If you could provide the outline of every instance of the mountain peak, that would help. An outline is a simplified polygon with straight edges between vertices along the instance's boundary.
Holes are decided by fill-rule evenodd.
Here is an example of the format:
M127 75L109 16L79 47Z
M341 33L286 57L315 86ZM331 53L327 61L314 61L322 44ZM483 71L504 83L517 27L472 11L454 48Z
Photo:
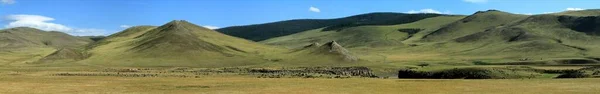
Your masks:
M170 22L169 22L166 24L161 26L161 27L165 26L170 27L180 28L185 27L187 29L200 29L204 31L208 30L212 31L213 30L200 26L199 26L195 24L189 22L185 20L174 20Z
M174 20L167 23L168 24L175 24L186 23L190 23L185 20Z

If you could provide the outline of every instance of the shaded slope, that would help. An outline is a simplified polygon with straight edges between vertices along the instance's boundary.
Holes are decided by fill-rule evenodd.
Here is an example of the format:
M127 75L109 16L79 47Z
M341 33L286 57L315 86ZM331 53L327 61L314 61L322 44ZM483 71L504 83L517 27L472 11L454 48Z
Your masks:
M129 41L142 34L152 29L157 28L154 26L135 26L126 29L122 31L111 35L101 39L89 45L88 48L92 48L96 46L107 44L113 42L118 42Z
M403 45L403 42L411 42L415 40L419 40L424 35L428 34L437 29L448 24L460 19L465 16L440 16L436 17L428 18L410 23L403 24L389 25L372 25L362 26L348 27L344 29L337 30L331 31L327 31L323 28L306 31L290 35L270 39L260 42L273 45L280 45L293 48L297 48L311 43L318 42L323 43L331 41L336 41L348 47L370 47L393 46Z
M585 33L589 35L596 35L596 36L600 35L600 15L598 16L579 17L565 16L560 16L558 19L558 21L568 28L573 30L576 31Z
M61 48L50 54L46 56L35 62L33 63L53 63L62 62L62 63L66 62L70 62L82 60L86 58L87 58L88 54L86 54L84 50L79 49L65 48Z
M133 27L122 32L112 35L90 47L91 57L81 63L86 63L111 66L204 66L208 67L215 66L251 65L265 61L261 55L267 53L280 51L280 49L263 45L246 40L230 36L202 27L190 23L186 21L177 20L158 27ZM102 59L111 59L111 62L103 62Z
M93 42L99 41L107 37L105 36L81 36L79 37L89 39L93 41L95 41Z
M495 10L490 10L486 11L480 11L476 13L465 18L455 22L438 30L437 30L430 34L425 36L424 37L423 41L446 41L451 40L480 32L483 32L491 29L498 28L502 26L507 25L520 20L527 17L526 15L522 15L514 14L509 13Z
M344 28L357 26L368 25L392 25L397 24L408 23L427 18L439 16L439 14L415 14L393 13L370 13L368 14L364 14L342 18L334 19L308 19L292 20L277 22L261 24L244 26L236 26L217 29L217 31L222 32L229 35L251 40L256 41L260 41L275 37L284 36L301 32L309 30L327 27L325 30L338 30Z

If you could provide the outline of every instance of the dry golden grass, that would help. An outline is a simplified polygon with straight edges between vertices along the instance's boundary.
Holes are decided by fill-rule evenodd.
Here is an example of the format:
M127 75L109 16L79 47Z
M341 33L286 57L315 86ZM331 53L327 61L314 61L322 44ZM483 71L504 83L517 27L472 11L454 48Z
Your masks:
M168 93L176 94L187 93L229 94L248 93L270 94L289 93L293 94L339 93L386 94L390 93L395 94L401 93L410 94L453 93L458 94L473 93L475 94L488 93L531 94L538 93L578 94L582 93L595 94L600 93L600 79L526 79L496 80L425 80L403 79L384 79L362 78L340 79L328 79L282 78L273 79L238 76L216 76L193 78L160 77L150 78L122 77L103 77L99 76L93 77L80 76L76 77L23 75L2 75L0 78L0 93L58 93L62 94L67 93Z

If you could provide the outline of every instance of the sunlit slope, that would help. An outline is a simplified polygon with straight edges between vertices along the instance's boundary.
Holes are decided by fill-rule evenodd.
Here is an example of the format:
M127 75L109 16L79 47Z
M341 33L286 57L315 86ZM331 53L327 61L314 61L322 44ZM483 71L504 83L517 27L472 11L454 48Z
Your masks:
M314 29L286 36L269 39L261 42L266 44L282 46L290 48L301 48L306 45L314 43L325 43L329 41L336 41L341 45L348 47L350 52L355 52L357 56L363 60L378 62L414 62L423 61L458 62L471 62L474 60L489 60L495 62L545 61L549 60L564 59L599 57L598 52L600 48L597 43L600 43L598 36L599 28L599 21L597 16L580 16L547 14L541 15L522 15L493 10L488 11L482 11L466 17L462 16L441 16L425 19L411 23L394 25L380 25L358 26L349 27L337 30L324 30L325 28ZM567 12L571 14L580 13L590 13L597 10Z
M55 52L59 49L82 49L84 45L85 45L93 41L85 38L75 37L61 32L51 31L44 31L37 29L25 27L18 27L16 28L12 28L0 30L0 64L7 65L24 65L36 62L40 59L46 57L51 54Z
M221 66L236 66L249 65L266 62L263 56L269 53L277 53L280 49L260 44L250 41L230 36L202 27L190 23L186 21L177 20L158 27L151 27L147 26L139 27L133 27L122 32L110 36L91 46L89 51L92 57L80 62L91 64L111 66L200 66L204 67Z
M333 30L327 31L323 28L306 31L286 36L269 39L261 42L266 44L275 45L279 45L288 47L292 48L296 48L316 42L321 43L325 43L331 41L336 41L342 45L349 47L370 47L393 46L401 46L406 44L402 42L411 42L419 39L435 30L439 29L441 27L460 19L465 16L439 16L425 19L410 23L393 25L374 25L362 26L350 27L338 30Z
M476 57L485 57L491 59L511 59L516 60L520 59L531 60L546 60L554 58L574 58L599 57L598 53L600 40L598 33L600 30L596 27L600 26L598 16L586 16L550 15L533 15L518 21L488 29L483 31L456 38L448 42L436 43L410 48L404 49L413 52L427 52L440 53L451 56Z
M35 47L41 47L39 46L48 47L60 48L75 47L85 45L92 41L84 38L75 37L61 32L53 31L43 31L38 29L25 27L19 27L6 29L0 31L0 39L1 37L0 47L5 49L0 50L11 50L8 48L12 48Z

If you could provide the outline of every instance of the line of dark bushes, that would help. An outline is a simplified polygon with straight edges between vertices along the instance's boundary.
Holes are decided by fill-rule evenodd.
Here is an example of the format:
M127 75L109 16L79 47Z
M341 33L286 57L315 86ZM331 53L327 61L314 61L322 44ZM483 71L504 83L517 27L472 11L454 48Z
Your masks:
M528 74L530 75L517 73L516 71L500 69L490 68L453 68L455 69L450 69L438 71L433 71L429 72L425 71L410 70L410 69L398 71L398 78L405 78L430 79L497 79L518 78L531 78L537 75Z

